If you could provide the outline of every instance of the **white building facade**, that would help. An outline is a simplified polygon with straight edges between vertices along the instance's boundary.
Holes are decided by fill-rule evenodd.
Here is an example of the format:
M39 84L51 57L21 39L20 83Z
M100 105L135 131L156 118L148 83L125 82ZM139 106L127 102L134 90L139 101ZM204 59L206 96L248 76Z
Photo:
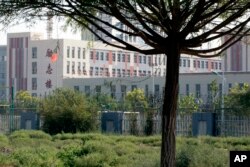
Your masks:
M7 86L9 87L13 86L16 93L18 90L27 90L34 96L39 96L43 97L49 94L56 88L63 86L63 80L67 78L104 78L137 77L160 76L164 77L166 74L166 63L167 59L165 55L144 55L139 53L123 50L109 46L97 41L89 41L62 39L44 39L43 34L27 32L28 33L14 33L8 34L7 53ZM195 57L182 55L181 59L180 68L180 73L201 72L209 72L213 70L221 71L221 59L202 59ZM56 59L51 57L56 54ZM11 90L9 89L9 95Z

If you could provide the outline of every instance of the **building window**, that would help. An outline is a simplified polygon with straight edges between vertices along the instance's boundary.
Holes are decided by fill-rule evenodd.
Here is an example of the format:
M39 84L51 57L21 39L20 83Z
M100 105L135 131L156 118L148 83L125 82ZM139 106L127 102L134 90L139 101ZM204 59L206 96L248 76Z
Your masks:
M148 65L151 66L152 64L151 60L151 56L148 56Z
M72 47L72 58L76 57L75 56L75 47Z
M83 57L81 58L85 59L85 48L83 48L82 55Z
M196 98L200 98L201 96L201 89L200 84L196 84L195 87L195 94Z
M140 54L139 59L139 63L142 63L142 56Z
M98 76L99 74L99 68L97 67L95 67L95 75Z
M219 64L219 68L221 71L222 67L222 64L220 62Z
M109 52L106 52L105 55L105 60L108 61L109 61Z
M90 86L85 86L84 89L85 94L89 96L91 92L90 91Z
M32 62L32 74L37 74L37 62Z
M121 70L119 69L117 69L117 73L118 77L121 77Z
M99 60L99 52L96 52L96 60Z
M179 65L181 68L182 64L182 59L180 59Z
M104 53L102 52L100 52L100 60L104 60Z
M137 85L132 85L131 88L132 91L136 89L137 89Z
M87 75L86 69L86 65L84 61L82 64L82 71L84 75Z
M122 69L122 76L125 77L125 69Z
M200 68L200 61L197 61L197 68Z
M161 55L159 55L158 60L158 64L161 65Z
M122 54L122 62L125 62L125 54Z
M219 95L221 98L223 93L222 90L222 84L220 82L219 87Z
M67 74L71 73L70 72L70 63L71 62L67 61L67 69L66 67L67 71Z
M154 84L154 94L157 98L159 96L160 92L160 87L157 83L155 86Z
M201 61L201 68L204 69L204 61Z
M126 85L121 85L121 98L124 99L126 94Z
M111 85L111 97L115 99L116 97L116 85Z
M93 67L90 67L90 76L94 75L93 74Z
M117 61L120 62L121 60L121 54L119 52L117 55Z
M148 88L149 90L147 83L145 86L145 96L148 97L148 90L149 92Z
M134 63L137 63L137 55L134 55Z
M137 70L134 70L134 76L137 76Z
M90 51L90 59L94 60L93 59L93 51Z
M116 61L116 55L113 51L112 54L112 61Z
M116 69L112 69L112 76L115 77L116 71Z
M70 47L68 45L67 50L67 58L71 57L70 56Z
M186 59L183 59L183 67L186 67Z
M214 69L214 62L211 62L211 69Z
M130 54L128 54L127 57L127 61L130 62Z
M37 47L32 47L32 58L37 58Z
M208 69L208 61L206 61L205 64L205 68Z
M77 68L79 76L81 73L81 64L82 63L78 62L78 67Z
M186 84L186 94L188 97L190 92L189 89L189 84Z
M190 67L190 60L188 59L187 61L188 65L186 66Z
M78 59L82 58L81 57L81 54L80 56L81 52L81 48L79 46L78 49Z
M74 90L77 91L79 91L79 89L80 91L79 86L74 86Z
M72 74L75 74L75 62L72 62Z
M232 87L232 83L229 83L228 86L228 90L229 92Z
M163 59L163 65L166 65L166 56L164 54ZM190 62L189 61L189 63L190 63Z
M95 89L97 94L100 94L101 92L101 86L100 85L96 85L96 89Z
M37 78L32 78L32 90L37 90Z
M219 63L215 62L215 69L218 69L218 64Z
M143 56L143 63L146 64L146 56Z
M196 68L196 60L193 60L193 67Z

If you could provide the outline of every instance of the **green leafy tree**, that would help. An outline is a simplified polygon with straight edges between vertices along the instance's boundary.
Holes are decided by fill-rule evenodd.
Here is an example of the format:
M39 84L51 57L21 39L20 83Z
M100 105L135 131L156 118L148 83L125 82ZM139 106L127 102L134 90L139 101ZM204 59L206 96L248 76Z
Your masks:
M97 94L99 95L95 95L88 98L90 98L89 100L96 103L98 108L98 110L105 110L116 111L118 108L119 107L118 104L117 100L113 98L109 95L105 94Z
M148 107L148 103L143 90L141 89L134 89L134 90L127 92L127 94L125 98L126 103L125 101L125 103L128 105L128 109L134 112L137 111L146 111L144 110Z
M15 100L15 108L32 109L38 109L39 105L39 101L41 101L36 97L32 97L30 93L27 91L21 90L16 93Z
M220 107L219 104L220 106L221 97L219 95L219 89L218 85L217 80L213 80L209 85L208 100L208 104L210 104L212 110L213 110Z
M225 96L225 103L227 107L228 108L232 109L233 113L237 115L250 115L250 89L249 84L245 83L241 86L238 84L230 89L230 90L227 96Z
M233 0L228 1L224 0L134 0L74 0L67 0L63 1L59 0L47 0L37 1L23 0L21 1L2 1L0 4L0 10L1 22L4 24L12 24L15 19L19 21L33 21L35 17L41 18L48 15L65 16L73 20L79 25L87 29L101 41L111 46L148 55L157 54L163 54L167 56L166 71L166 78L165 93L162 116L162 135L161 158L161 167L167 166L171 167L175 166L176 140L176 113L178 97L179 73L180 54L187 54L205 58L220 56L224 51L248 34L250 30L247 24L250 20L249 14L250 2L246 0L245 1ZM133 36L142 39L147 47L139 45L134 45L122 38L118 37L109 30L113 29L128 36ZM107 17L115 17L123 26L114 26L110 21L100 18L101 15ZM206 48L200 47L220 39L226 35L230 35L216 45ZM106 37L110 38L114 40L107 40Z
M83 94L79 92L73 90L67 89L55 89L52 94L45 98L42 104L42 114L44 118L44 124L43 129L50 134L54 134L63 132L67 133L84 132L95 130L96 126L97 112L93 106L89 104Z
M195 112L197 112L199 109L199 107L202 103L202 99L196 99L194 95L192 93L191 95L187 95L187 96L180 97L178 105L180 114L186 114L184 113L189 114Z

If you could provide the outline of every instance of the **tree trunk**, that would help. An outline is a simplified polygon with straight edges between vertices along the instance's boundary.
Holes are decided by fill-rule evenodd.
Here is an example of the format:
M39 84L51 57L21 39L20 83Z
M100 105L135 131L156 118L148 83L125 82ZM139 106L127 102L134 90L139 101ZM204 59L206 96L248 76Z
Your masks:
M162 116L162 136L161 157L161 167L175 167L176 157L176 113L178 96L179 76L179 70L180 52L180 48L178 42L174 41L168 46L166 47L170 48L166 54L167 56L167 70L165 91L163 107Z

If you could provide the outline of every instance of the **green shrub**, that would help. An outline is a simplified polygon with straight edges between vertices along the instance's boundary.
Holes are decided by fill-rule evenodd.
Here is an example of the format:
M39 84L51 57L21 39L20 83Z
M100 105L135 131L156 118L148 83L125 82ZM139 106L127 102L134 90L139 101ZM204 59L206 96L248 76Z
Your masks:
M23 147L18 149L17 149L11 154L11 158L15 160L15 165L18 166L32 167L37 166L35 167L51 166L55 166L62 167L63 165L63 164L60 160L56 158L56 150L50 147L41 147L33 148L29 147L25 148Z
M12 140L12 139L19 138L26 138L41 139L51 140L53 138L50 135L42 131L34 130L18 130L20 131L16 131L11 134L9 138Z

